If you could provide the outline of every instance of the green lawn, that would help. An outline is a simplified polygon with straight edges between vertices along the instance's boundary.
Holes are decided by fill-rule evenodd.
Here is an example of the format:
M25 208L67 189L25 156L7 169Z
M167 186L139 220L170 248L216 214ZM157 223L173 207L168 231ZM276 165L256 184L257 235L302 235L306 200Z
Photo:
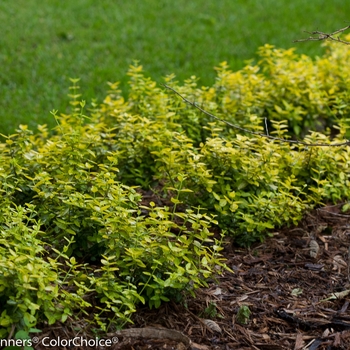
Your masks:
M285 48L297 45L299 51L315 56L323 52L318 42L293 44L293 40L307 36L303 30L315 30L332 31L348 24L346 14L350 13L350 2L342 0L293 0L218 0L214 1L202 0L73 0L1 0L0 5L0 21L1 25L0 46L0 133L9 133L20 123L27 123L33 128L37 123L55 125L49 110L56 109L62 112L66 111L69 77L81 77L80 84L86 100L93 98L102 99L106 90L106 81L120 81L124 92L127 88L125 72L134 59L140 60L148 74L161 83L161 77L174 72L181 81L192 75L200 76L202 85L209 85L214 82L215 74L213 67L224 60L228 61L233 69L242 68L245 60L253 58L258 47L266 43Z

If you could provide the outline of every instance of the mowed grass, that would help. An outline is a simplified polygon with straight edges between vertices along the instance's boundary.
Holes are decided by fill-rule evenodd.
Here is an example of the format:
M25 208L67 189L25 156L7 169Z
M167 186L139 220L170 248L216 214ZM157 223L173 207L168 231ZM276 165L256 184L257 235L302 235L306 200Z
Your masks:
M81 78L80 84L84 99L88 102L93 98L101 100L106 93L108 81L120 81L122 90L127 92L127 77L125 73L133 60L139 60L148 75L162 83L162 77L174 72L180 82L192 75L200 76L200 85L212 85L216 76L213 67L224 61L228 61L233 70L244 66L244 61L256 57L257 47L269 43L281 48L298 47L297 52L314 56L322 54L320 42L292 43L293 40L308 36L303 30L332 31L347 25L346 21L350 12L350 2L342 0L293 0L218 0L214 1L200 0L98 0L52 0L48 1L30 0L2 0L0 4L0 21L1 25L0 48L0 133L10 133L20 124L29 124L31 128L46 123L53 127L54 121L49 112L53 108L65 113L69 100L67 96L70 77Z

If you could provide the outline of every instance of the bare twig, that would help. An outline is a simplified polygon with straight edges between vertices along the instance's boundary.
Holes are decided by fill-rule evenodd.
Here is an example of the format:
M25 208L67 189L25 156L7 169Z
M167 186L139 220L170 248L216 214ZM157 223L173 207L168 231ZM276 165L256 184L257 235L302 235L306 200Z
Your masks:
M336 213L328 211L325 209L319 208L316 210L326 213L339 217L348 218L350 218L350 215Z
M9 340L13 338L12 337L16 328L16 325L14 324L12 324L11 330L9 334L7 339Z
M264 118L265 125L266 135L269 136L270 136L268 130L267 122L267 118Z
M350 282L350 245L348 248L348 259L347 268L348 282Z
M335 35L342 33L348 29L350 29L350 25L347 26L341 29L335 31L331 33L326 33L319 31L308 32L306 31L304 32L311 34L311 36L305 39L294 40L293 42L317 41L328 40L339 42L350 46L350 42L343 40L341 40L339 36L335 37Z
M289 140L277 137L270 136L269 134L265 134L258 132L252 131L248 129L235 125L212 114L208 112L202 108L196 103L189 100L173 88L165 84L163 86L168 89L172 91L177 95L185 102L190 105L194 107L203 113L231 127L246 133L263 137L273 140L287 143L298 144L310 147L337 147L350 145L350 140L340 143L333 144L323 143L309 143L297 140Z

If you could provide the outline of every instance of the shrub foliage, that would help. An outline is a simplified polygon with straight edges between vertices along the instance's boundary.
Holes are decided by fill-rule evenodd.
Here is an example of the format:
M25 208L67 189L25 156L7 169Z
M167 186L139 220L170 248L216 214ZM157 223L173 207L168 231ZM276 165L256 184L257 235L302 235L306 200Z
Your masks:
M305 211L325 202L336 202L349 198L349 147L308 147L304 145L283 143L238 131L211 119L144 75L141 66L136 63L129 69L130 91L127 99L123 98L117 83L108 85L110 89L102 104L93 103L89 109L81 99L77 80L72 80L71 95L72 112L67 114L52 113L58 125L51 133L42 125L34 132L22 125L0 145L0 198L0 302L2 306L0 320L0 337L6 336L13 326L29 331L40 321L46 320L49 324L72 317L82 317L97 323L102 331L128 323L138 303L146 303L151 307L158 307L162 301L179 298L183 291L191 291L206 284L206 279L225 267L220 255L222 235L227 233L239 243L248 245L257 240L262 240L276 227L298 223ZM253 131L263 132L267 119L270 134L283 138L302 137L305 142L343 142L348 137L349 73L346 68L350 55L347 47L329 45L327 55L314 61L305 56L298 56L292 50L279 50L266 45L258 50L262 59L256 65L250 64L240 71L232 72L224 62L217 69L217 79L213 87L199 87L195 76L178 85L173 75L165 77L165 82L218 117ZM158 202L146 201L143 194L151 189ZM214 236L214 227L219 227L222 234Z

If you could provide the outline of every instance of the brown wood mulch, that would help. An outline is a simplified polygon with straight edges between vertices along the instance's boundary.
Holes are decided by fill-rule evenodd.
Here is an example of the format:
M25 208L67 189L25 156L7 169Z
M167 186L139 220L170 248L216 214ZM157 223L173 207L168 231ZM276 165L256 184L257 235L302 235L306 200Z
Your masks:
M109 333L106 338L115 340L114 345L97 348L119 350L173 349L180 350L254 349L265 350L290 349L299 350L350 349L350 278L349 274L350 258L350 216L342 213L339 206L325 206L308 214L299 226L275 232L271 238L248 249L239 248L232 244L226 246L224 253L228 265L235 273L225 272L223 276L218 276L217 283L211 282L208 288L204 288L196 291L196 298L188 298L180 303L169 302L156 309L140 308L133 316L134 324L120 332ZM44 333L52 338L73 336L81 333L72 333L72 327L65 324L52 330L48 328ZM246 324L239 319L238 314L245 307L251 311ZM35 349L45 349L40 344Z

